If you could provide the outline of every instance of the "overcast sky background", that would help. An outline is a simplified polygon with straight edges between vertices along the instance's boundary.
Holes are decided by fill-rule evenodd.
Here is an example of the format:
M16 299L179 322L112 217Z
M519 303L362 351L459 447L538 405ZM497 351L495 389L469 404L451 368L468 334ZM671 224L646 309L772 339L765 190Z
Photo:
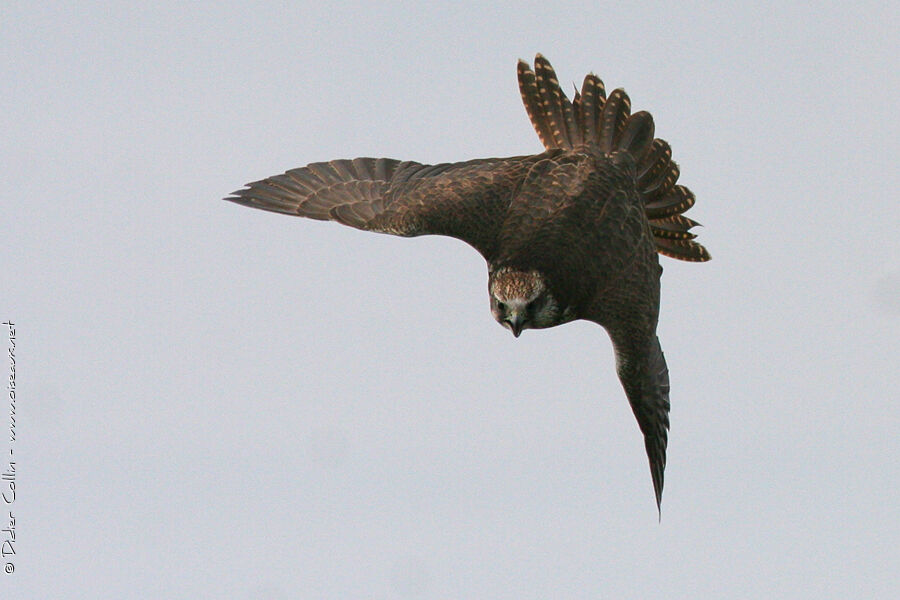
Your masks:
M704 3L467 4L249 5L216 2L198 6L5 3L0 10L0 161L2 208L0 318L15 320L17 334L16 503L16 551L13 575L0 572L0 597L9 598L893 598L899 586L900 262L898 203L898 9L890 2L804 6ZM463 243L447 238L401 239L247 209L220 200L244 183L320 160L375 155L432 162L535 153L541 149L519 100L514 64L539 52L550 58L563 82L579 82L588 70L630 93L635 110L650 109L698 201L691 213L714 260L701 266L665 259L660 334L672 377L672 423L662 521L658 521L643 443L615 374L610 342L601 328L583 321L514 338L490 317L483 259Z

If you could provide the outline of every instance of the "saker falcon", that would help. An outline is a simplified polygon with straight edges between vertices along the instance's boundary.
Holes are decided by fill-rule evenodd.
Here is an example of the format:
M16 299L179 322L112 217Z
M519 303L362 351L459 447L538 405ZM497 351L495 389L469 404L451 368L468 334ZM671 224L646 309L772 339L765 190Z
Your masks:
M652 115L643 111L632 114L629 97L619 88L607 95L601 79L589 73L571 101L566 97L548 60L537 54L533 71L525 61L518 61L518 83L526 111L546 150L541 154L431 165L385 158L362 158L315 163L252 183L225 199L242 205L290 215L335 221L358 229L409 237L430 234L451 236L472 245L487 260L490 307L495 319L517 338L523 330L545 328L584 318L606 328L615 350L617 372L645 440L658 509L662 498L670 408L668 371L656 333L659 308L661 268L657 253L688 261L709 261L710 255L689 230L698 223L682 215L696 202L693 193L676 182L680 173L666 141L655 139Z

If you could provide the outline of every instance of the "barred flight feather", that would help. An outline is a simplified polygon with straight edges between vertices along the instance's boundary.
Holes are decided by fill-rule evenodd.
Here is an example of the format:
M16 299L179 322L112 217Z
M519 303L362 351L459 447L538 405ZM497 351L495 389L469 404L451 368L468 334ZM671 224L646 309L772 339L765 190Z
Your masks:
M571 103L561 88L555 71L545 57L538 54L531 69L527 62L520 60L517 69L520 92L529 118L545 148L604 153L627 151L636 162L637 188L643 199L648 219L659 219L682 214L694 205L694 195L681 186L676 186L680 172L667 141L653 137L655 129L652 117L646 110L631 114L631 101L623 89L616 89L607 97L603 81L591 73L585 76L580 93L577 88ZM709 254L697 243L687 249L663 241L675 238L686 239L694 236L668 222L651 227L659 252L674 258L699 261L708 260Z

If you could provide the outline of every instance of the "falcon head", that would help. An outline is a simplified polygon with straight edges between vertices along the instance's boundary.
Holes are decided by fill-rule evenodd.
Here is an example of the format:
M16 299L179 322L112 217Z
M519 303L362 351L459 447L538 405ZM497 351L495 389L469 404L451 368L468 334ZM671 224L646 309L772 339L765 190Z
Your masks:
M489 285L492 314L497 321L512 332L517 338L522 330L530 328L546 328L562 323L561 312L542 275L536 271L524 271L509 269L502 269L490 274Z

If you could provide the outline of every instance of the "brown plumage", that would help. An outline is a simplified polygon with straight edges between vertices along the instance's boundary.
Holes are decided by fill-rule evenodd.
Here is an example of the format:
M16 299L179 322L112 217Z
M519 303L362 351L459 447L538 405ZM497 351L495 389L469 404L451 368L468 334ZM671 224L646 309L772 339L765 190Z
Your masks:
M488 263L491 310L498 322L518 336L523 329L550 327L579 318L596 322L607 330L615 348L617 371L645 440L657 502L661 502L666 455L669 403L668 370L656 335L661 269L656 252L684 260L705 262L710 256L689 231L696 223L681 214L694 205L694 196L686 187L676 184L679 172L667 143L654 137L653 118L646 112L631 113L631 101L620 88L607 96L602 81L590 73L572 102L563 94L550 63L538 54L534 71L522 60L518 66L519 85L526 110L546 150L542 154L432 165L389 159L362 158L316 163L252 183L225 199L243 205L286 214L339 222L359 229L403 236L438 234L462 239L481 253Z

